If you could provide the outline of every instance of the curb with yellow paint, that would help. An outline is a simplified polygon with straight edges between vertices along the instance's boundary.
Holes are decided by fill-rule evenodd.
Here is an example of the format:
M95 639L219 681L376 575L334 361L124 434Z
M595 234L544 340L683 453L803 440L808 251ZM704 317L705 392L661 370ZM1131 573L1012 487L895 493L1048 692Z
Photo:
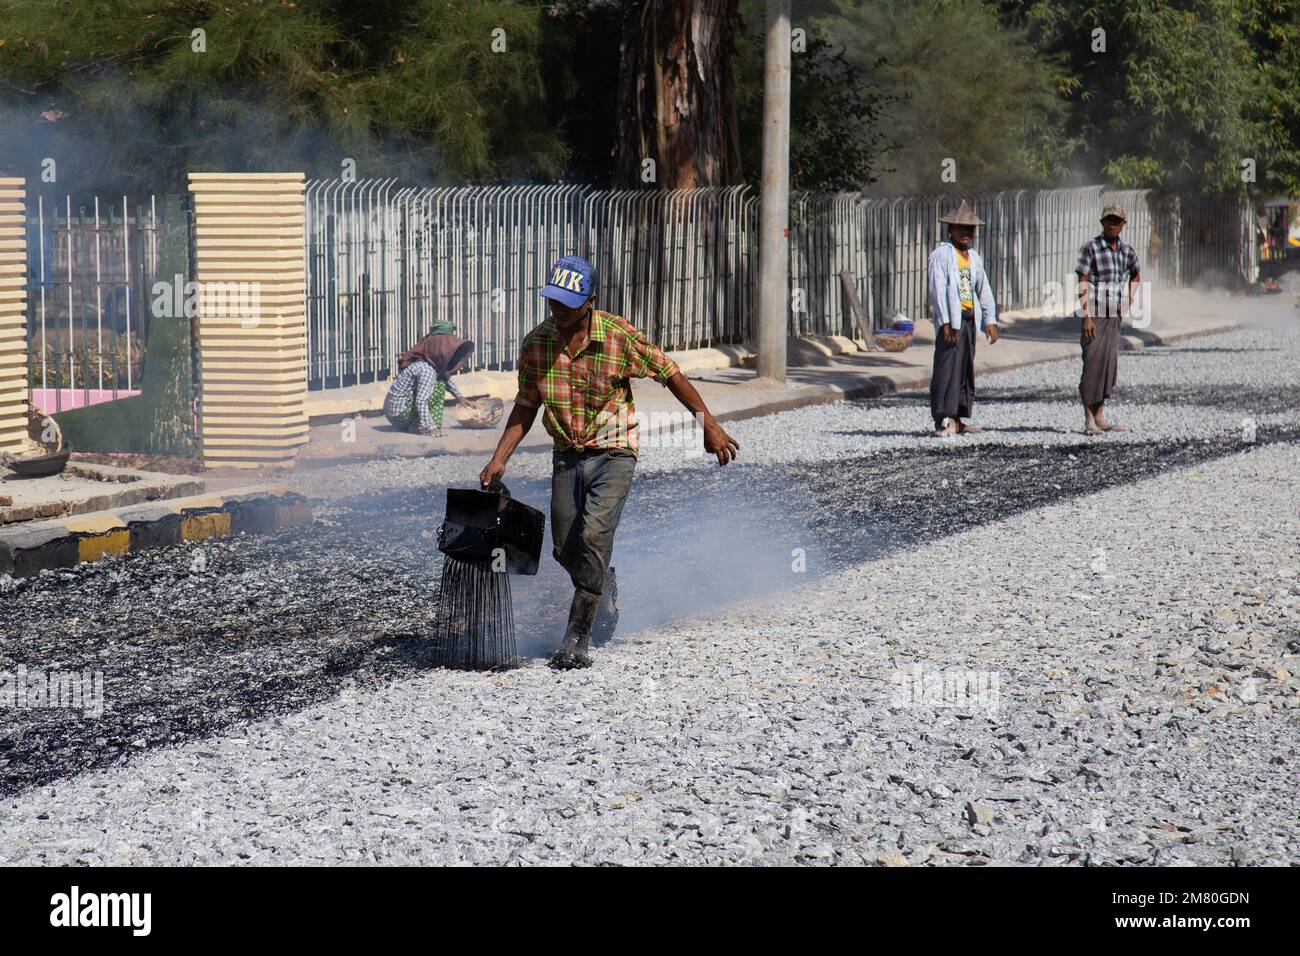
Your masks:
M207 494L153 502L104 511L8 527L0 529L0 572L22 578L45 569L67 567L111 556L242 533L255 533L310 524L313 519L306 499L282 485L235 489L220 495Z
M230 533L231 527L231 514L220 512L212 513L182 518L180 529L181 540L190 542L201 541L211 538L224 536Z
M78 562L85 562L95 561L107 555L119 556L129 551L130 537L129 530L119 529L100 534L85 537L78 539Z

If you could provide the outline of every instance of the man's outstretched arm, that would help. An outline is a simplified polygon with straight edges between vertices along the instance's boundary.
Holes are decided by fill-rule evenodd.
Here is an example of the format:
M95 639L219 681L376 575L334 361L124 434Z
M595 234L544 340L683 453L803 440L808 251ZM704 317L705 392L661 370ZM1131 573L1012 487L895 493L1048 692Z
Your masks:
M719 464L724 465L738 456L739 442L726 433L708 410L697 390L679 370L667 379L666 386L682 405L701 423L704 430L704 444L707 452L716 456Z
M536 418L539 407L522 405L516 402L511 411L496 449L490 461L480 474L480 486L487 489L492 481L500 478L505 472L508 460L531 428Z

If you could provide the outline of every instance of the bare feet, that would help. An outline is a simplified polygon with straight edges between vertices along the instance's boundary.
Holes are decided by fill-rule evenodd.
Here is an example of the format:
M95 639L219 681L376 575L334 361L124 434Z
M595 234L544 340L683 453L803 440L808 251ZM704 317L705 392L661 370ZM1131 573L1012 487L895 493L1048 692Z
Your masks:
M1085 432L1090 435L1094 435L1112 431L1122 432L1126 430L1121 424L1107 422L1104 417L1104 403L1098 403L1094 405L1085 405Z
M962 422L961 423L960 418L957 422L957 431L959 434L974 433L978 433L982 432L982 428L974 425Z
M932 437L940 438L951 437L957 434L958 430L958 424L953 420L947 418L945 427L938 428L932 433Z

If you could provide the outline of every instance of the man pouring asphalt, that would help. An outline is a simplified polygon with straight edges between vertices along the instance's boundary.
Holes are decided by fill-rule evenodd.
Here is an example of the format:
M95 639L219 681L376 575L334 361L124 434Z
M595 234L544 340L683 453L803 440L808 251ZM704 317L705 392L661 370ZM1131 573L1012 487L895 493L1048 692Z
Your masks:
M640 443L630 383L631 378L652 377L667 387L704 428L704 447L722 466L735 459L739 445L713 418L698 393L672 360L625 319L595 309L596 283L591 265L579 256L565 256L556 262L540 295L547 299L551 315L525 336L518 365L518 394L493 457L479 476L484 489L505 473L507 462L535 421L538 410L544 408L543 425L554 441L551 511L553 556L569 573L575 589L562 646L551 659L551 667L568 669L590 667L589 645L592 628L606 583L614 536L631 483Z

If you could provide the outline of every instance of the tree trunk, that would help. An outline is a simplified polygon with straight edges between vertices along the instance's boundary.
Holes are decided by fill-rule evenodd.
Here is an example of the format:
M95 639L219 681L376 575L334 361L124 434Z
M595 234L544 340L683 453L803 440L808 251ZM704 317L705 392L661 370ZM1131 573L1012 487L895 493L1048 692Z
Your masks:
M614 151L614 184L616 188L686 188L735 184L741 180L738 127L731 62L734 32L738 25L738 0L624 0L616 143ZM649 178L646 160L654 160L653 179Z

